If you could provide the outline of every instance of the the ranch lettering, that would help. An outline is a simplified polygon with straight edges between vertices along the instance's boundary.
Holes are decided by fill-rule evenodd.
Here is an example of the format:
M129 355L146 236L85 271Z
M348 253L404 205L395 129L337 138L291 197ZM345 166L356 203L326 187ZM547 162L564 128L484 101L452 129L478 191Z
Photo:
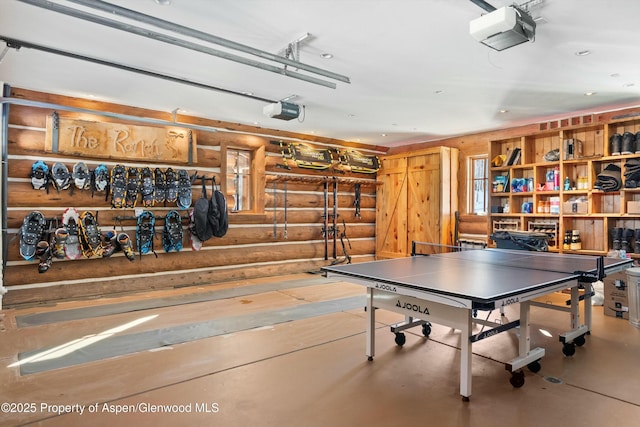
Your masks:
M195 157L196 149L195 134L189 130L172 126L166 127L156 127L124 124L120 123L107 123L65 118L52 115L47 117L47 149L56 153L116 159L138 159L142 158L159 161L167 161L185 163L198 161Z

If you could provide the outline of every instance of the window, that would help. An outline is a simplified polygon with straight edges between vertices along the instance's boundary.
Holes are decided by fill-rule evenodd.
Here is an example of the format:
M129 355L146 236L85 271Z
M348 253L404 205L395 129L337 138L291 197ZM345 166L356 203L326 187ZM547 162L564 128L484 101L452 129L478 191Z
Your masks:
M488 184L488 155L483 155L481 156L474 156L469 158L470 183L469 200L469 212L475 214L487 214Z
M251 166L252 164L252 151L248 150L234 149L228 148L226 151L227 172L226 181L226 193L233 198L233 202L229 204L229 211L232 212L252 211L253 207Z

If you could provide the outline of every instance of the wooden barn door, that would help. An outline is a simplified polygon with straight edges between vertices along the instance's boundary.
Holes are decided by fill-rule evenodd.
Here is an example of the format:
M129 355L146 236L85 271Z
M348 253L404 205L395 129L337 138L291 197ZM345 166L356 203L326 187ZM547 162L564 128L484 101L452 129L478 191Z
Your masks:
M407 235L410 240L407 245L411 245L411 240L437 244L441 243L441 174L441 158L439 153L434 153L408 158L407 171L407 200ZM430 254L438 251L429 250Z
M378 184L376 198L376 255L377 259L400 257L405 256L410 250L407 246L407 162L406 158L393 158L384 161L384 169L379 172L377 176Z

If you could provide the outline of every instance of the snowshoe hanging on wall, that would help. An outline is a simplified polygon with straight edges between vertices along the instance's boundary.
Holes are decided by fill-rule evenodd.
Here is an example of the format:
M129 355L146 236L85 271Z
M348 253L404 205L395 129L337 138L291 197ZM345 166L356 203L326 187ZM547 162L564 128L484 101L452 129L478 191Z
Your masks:
M113 208L123 208L124 206L126 190L127 181L126 180L126 170L124 166L120 164L114 166L111 172L111 180L110 184L111 198L111 204Z
M178 171L178 193L177 206L181 209L187 209L191 206L192 202L192 198L191 179L187 171L183 169Z
M149 207L153 206L154 198L154 191L155 187L154 180L154 175L149 167L142 168L140 173L141 185L142 205L145 207Z
M79 239L79 224L80 222L79 215L75 208L67 208L62 215L62 219L63 227L67 233L67 237L64 248L66 258L71 259L79 259L82 255L82 250Z
M96 256L100 257L103 255L104 249L102 245L102 236L96 219L92 213L87 210L80 215L79 230L80 241L82 248L82 252L87 259Z
M137 248L140 256L152 252L157 256L154 250L155 222L155 215L150 211L143 211L137 218L136 238Z
M159 205L164 204L165 200L166 189L165 176L164 172L159 168L154 169L154 182L153 205Z
M30 176L32 187L37 190L44 190L48 191L49 177L49 167L42 161L40 160L35 162L32 166Z
M66 165L60 162L56 162L51 169L51 177L54 185L58 192L69 188L71 183L71 175Z
M178 198L178 178L176 172L172 168L168 168L165 172L165 183L166 189L165 198L166 202L171 203L176 203Z
M90 172L88 168L84 162L79 162L74 165L72 175L73 181L76 188L82 191L86 189L90 189L91 181L91 177Z
M168 212L165 218L163 233L163 248L165 252L169 252L174 251L178 252L182 250L183 244L183 237L182 218L176 209Z
M19 232L20 238L20 255L26 260L32 260L36 255L36 248L38 244L42 239L46 226L46 221L44 215L38 211L33 211L24 217L22 225Z
M132 167L127 168L127 180L125 197L125 201L124 208L133 208L136 206L141 185L140 172L139 168Z
M104 164L100 164L91 172L92 178L91 187L93 196L93 192L108 192L109 186L110 177L108 167Z

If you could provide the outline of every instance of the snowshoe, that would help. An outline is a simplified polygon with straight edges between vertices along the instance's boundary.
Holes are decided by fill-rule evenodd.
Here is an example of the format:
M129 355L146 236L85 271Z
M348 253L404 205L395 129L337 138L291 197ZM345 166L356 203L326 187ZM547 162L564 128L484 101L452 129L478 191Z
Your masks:
M113 208L123 208L124 206L127 183L126 176L126 168L122 165L118 164L113 167L111 174L111 180L110 184L111 196L111 204Z
M109 174L109 170L105 164L99 164L92 172L92 181L91 185L92 189L92 192L108 192L109 182L110 178Z
M36 247L41 240L46 226L46 221L44 215L38 211L34 211L25 216L19 232L20 236L20 255L26 260L32 260L36 255L37 250Z
M119 233L116 237L116 242L120 250L122 250L129 261L135 261L135 254L132 245L131 240L126 233Z
M66 165L60 162L56 162L53 166L51 170L51 177L55 188L59 191L68 189L70 187L71 179L71 175Z
M36 251L36 255L39 259L38 272L41 273L47 272L50 267L52 262L52 256L51 245L45 240L41 240L37 245Z
M80 241L82 248L82 252L86 258L90 258L93 256L102 256L104 249L102 245L102 241L99 226L93 214L89 211L85 211L80 216L79 231Z
M125 208L134 208L137 203L138 195L140 192L141 182L140 177L140 173L139 169L134 167L130 167L127 171L127 180L125 198Z
M54 243L52 252L54 257L60 259L65 259L65 248L69 233L65 228L58 228L55 232Z
M80 222L79 215L75 208L67 208L62 216L62 221L64 229L67 231L67 238L64 249L65 251L65 256L69 259L79 259L82 255L82 250L79 238L79 224Z
M37 190L48 190L49 178L49 168L44 162L39 160L35 162L32 166L30 177L31 181L32 187Z
M155 254L153 241L155 234L155 215L150 211L143 211L137 218L136 238L137 248L140 256L152 252Z
M165 173L165 183L166 189L165 198L166 202L173 203L177 203L178 193L178 178L175 171L171 168L168 168Z
M154 191L155 187L154 180L154 176L150 168L145 167L140 171L141 183L142 203L144 207L149 207L153 206L154 198Z
M82 191L90 188L91 182L91 176L90 172L88 168L84 162L79 162L74 165L73 170L72 177L76 188Z
M183 237L182 218L176 210L171 210L165 217L164 229L163 234L163 248L165 252L171 252L172 250L178 252L182 250L183 244L182 245Z
M191 179L187 171L183 169L178 171L178 193L177 206L181 209L187 209L191 206L192 202L192 198Z
M153 195L154 199L153 204L156 205L164 204L165 200L166 189L165 176L164 172L159 168L154 169L154 184L155 182L154 193Z

